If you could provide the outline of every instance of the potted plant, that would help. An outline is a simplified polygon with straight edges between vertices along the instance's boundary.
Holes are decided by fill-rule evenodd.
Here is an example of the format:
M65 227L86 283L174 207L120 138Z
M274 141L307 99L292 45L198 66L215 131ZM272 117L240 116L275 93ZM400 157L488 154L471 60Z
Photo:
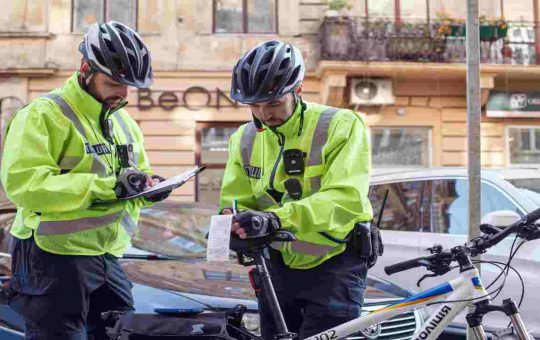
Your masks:
M480 25L480 40L485 41L494 41L505 38L507 34L508 26L506 21L502 17L494 20L489 20L484 16L479 17Z
M325 12L325 16L328 17L337 17L341 14L339 13L346 8L351 8L348 2L348 0L328 0L328 8Z
M435 21L438 26L437 30L437 34L441 36L464 37L466 32L465 24L464 20L460 19L455 19L451 17L445 12L437 12Z

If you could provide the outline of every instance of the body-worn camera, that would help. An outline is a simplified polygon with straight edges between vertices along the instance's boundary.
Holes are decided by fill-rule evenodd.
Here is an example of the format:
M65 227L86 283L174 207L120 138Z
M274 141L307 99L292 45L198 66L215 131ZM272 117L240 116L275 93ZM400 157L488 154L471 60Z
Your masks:
M283 158L284 166L286 174L291 175L298 175L304 173L304 165L303 154L302 150L296 149L290 149L283 152Z

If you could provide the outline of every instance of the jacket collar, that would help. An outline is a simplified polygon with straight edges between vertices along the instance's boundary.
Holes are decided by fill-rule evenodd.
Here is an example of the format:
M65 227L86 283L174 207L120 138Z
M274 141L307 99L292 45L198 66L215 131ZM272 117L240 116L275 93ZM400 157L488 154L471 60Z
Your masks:
M295 111L293 113L284 123L278 126L273 128L267 127L269 129L278 132L282 134L287 138L289 137L298 136L301 126L301 114L302 106L300 100L299 100L296 105Z
M72 105L80 112L84 114L87 118L94 121L99 122L100 115L102 108L102 104L98 101L81 87L78 80L79 71L77 71L69 78L61 89L62 93L70 103Z

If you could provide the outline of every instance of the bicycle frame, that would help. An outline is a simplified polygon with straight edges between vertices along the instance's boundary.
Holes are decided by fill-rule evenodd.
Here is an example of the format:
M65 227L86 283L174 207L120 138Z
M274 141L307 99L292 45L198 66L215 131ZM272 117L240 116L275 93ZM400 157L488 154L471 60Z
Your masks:
M479 277L479 273L476 268L472 268L461 273L457 278L387 306L318 334L307 338L304 340L325 340L340 339L387 320L404 312L426 306L428 303L441 300L448 301L447 303L441 303L441 306L436 312L426 319L422 326L416 331L412 338L414 340L427 340L436 339L450 322L463 310L472 302L470 301L462 301L477 298L481 298L475 301L491 300ZM453 301L461 301L463 302L451 302Z

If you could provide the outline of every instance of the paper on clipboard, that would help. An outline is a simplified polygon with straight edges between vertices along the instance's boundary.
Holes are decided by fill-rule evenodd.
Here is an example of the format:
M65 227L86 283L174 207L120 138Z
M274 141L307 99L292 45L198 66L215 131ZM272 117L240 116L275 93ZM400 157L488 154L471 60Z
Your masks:
M139 193L129 196L121 198L122 200L135 198L140 197L152 196L153 195L170 190L178 188L188 181L188 180L204 170L207 167L201 166L172 177L153 186Z

